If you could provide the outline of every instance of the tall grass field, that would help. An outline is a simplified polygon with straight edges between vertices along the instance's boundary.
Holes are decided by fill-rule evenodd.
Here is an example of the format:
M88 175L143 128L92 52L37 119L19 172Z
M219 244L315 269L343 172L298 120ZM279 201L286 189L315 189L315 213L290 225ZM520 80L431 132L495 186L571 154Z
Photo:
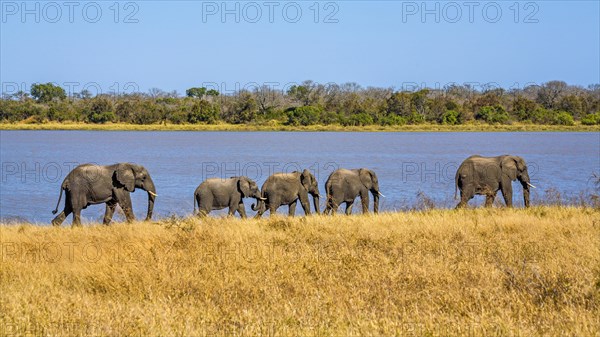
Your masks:
M600 336L600 211L589 208L565 207L533 207L529 209L488 209L436 210L349 216L272 217L258 220L233 218L182 219L174 218L129 224L90 225L79 228L24 225L0 225L0 336L363 336Z

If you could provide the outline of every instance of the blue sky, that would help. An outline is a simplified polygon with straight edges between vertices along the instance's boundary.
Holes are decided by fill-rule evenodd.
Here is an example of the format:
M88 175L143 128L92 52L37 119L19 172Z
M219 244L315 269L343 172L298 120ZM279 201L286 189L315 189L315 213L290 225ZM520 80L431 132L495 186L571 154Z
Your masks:
M453 82L478 84L492 82L504 87L522 87L529 83L541 83L556 79L583 86L600 82L600 9L598 1L451 2L393 1L271 1L243 2L227 1L141 1L119 2L115 7L115 1L77 2L26 2L1 0L0 5L0 81L5 92L14 90L14 83L28 91L33 82L51 82L70 87L76 92L85 87L93 91L145 91L153 87L181 93L191 86L216 86L226 92L258 83L269 83L275 87L309 79L318 82L355 82L361 85L400 88L414 83L431 87L440 86Z

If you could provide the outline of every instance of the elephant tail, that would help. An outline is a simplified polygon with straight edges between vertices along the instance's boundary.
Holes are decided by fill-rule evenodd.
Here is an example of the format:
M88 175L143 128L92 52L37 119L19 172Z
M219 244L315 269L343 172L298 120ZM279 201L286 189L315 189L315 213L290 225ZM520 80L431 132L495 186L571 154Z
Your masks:
M56 214L58 212L58 208L60 204L60 200L61 201L64 188L65 187L61 186L60 191L59 197L55 210L52 211L52 214Z
M197 214L196 213L196 205L197 197L196 199L197 195L195 194L194 193L193 204L193 215Z

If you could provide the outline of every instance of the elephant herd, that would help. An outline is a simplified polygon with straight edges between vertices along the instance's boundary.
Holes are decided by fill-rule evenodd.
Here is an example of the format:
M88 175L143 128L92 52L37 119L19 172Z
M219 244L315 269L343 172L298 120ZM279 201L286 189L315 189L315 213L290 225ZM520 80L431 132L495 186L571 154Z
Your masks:
M236 211L242 218L246 218L246 210L243 202L243 198L254 198L257 202L251 206L257 217L261 217L268 209L273 216L280 206L287 205L289 209L288 214L294 216L298 199L306 215L311 215L309 193L312 198L315 212L320 215L320 195L317 180L309 170L305 168L302 172L276 173L266 179L260 190L254 181L246 177L232 177L228 179L210 178L201 183L194 192L194 212L201 216L205 216L213 210L228 208L228 214L232 217ZM152 217L156 193L156 188L148 171L142 166L130 163L120 163L106 166L86 164L75 167L62 182L58 203L52 214L56 214L64 191L65 195L65 203L63 211L52 220L52 225L58 226L73 212L73 226L81 225L80 214L88 205L107 203L103 223L108 226L118 203L122 209L128 222L135 220L130 195L137 187L148 193L148 206L146 221ZM498 191L501 192L507 206L512 208L512 181L518 180L523 188L524 203L527 208L530 203L529 197L531 185L526 163L521 157L508 155L493 157L484 157L475 154L462 162L455 175L455 193L460 190L460 201L456 208L464 207L475 195L486 195L485 207L490 207ZM379 207L379 197L384 195L380 192L377 175L371 169L362 168L358 169L339 169L330 174L325 184L326 198L325 214L336 213L339 206L344 202L346 215L351 214L354 201L360 195L363 214L367 213L369 206L369 192L374 197L373 211L377 214Z

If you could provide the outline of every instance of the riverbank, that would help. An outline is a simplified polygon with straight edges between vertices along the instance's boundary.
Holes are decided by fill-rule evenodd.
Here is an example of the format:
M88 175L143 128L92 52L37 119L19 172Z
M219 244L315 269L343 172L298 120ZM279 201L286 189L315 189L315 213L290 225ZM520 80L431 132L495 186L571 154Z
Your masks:
M0 323L2 335L208 335L409 335L422 336L471 335L475 336L556 335L594 336L600 333L600 230L599 211L586 208L558 207L533 207L529 209L470 209L346 216L277 217L264 219L212 218L166 219L152 223L116 224L109 227L94 225L73 229L68 226L58 228L27 225L0 225L1 254L0 269L2 313Z
M323 132L327 131L336 132L589 132L600 131L600 126L592 126L577 124L573 126L526 124L499 125L479 124L451 125L427 124L395 126L380 126L376 125L358 126L324 125L298 126L291 126L279 124L159 124L142 125L119 123L94 124L84 123L51 123L38 124L22 123L0 123L0 130L78 130L101 131L288 131L311 132Z

